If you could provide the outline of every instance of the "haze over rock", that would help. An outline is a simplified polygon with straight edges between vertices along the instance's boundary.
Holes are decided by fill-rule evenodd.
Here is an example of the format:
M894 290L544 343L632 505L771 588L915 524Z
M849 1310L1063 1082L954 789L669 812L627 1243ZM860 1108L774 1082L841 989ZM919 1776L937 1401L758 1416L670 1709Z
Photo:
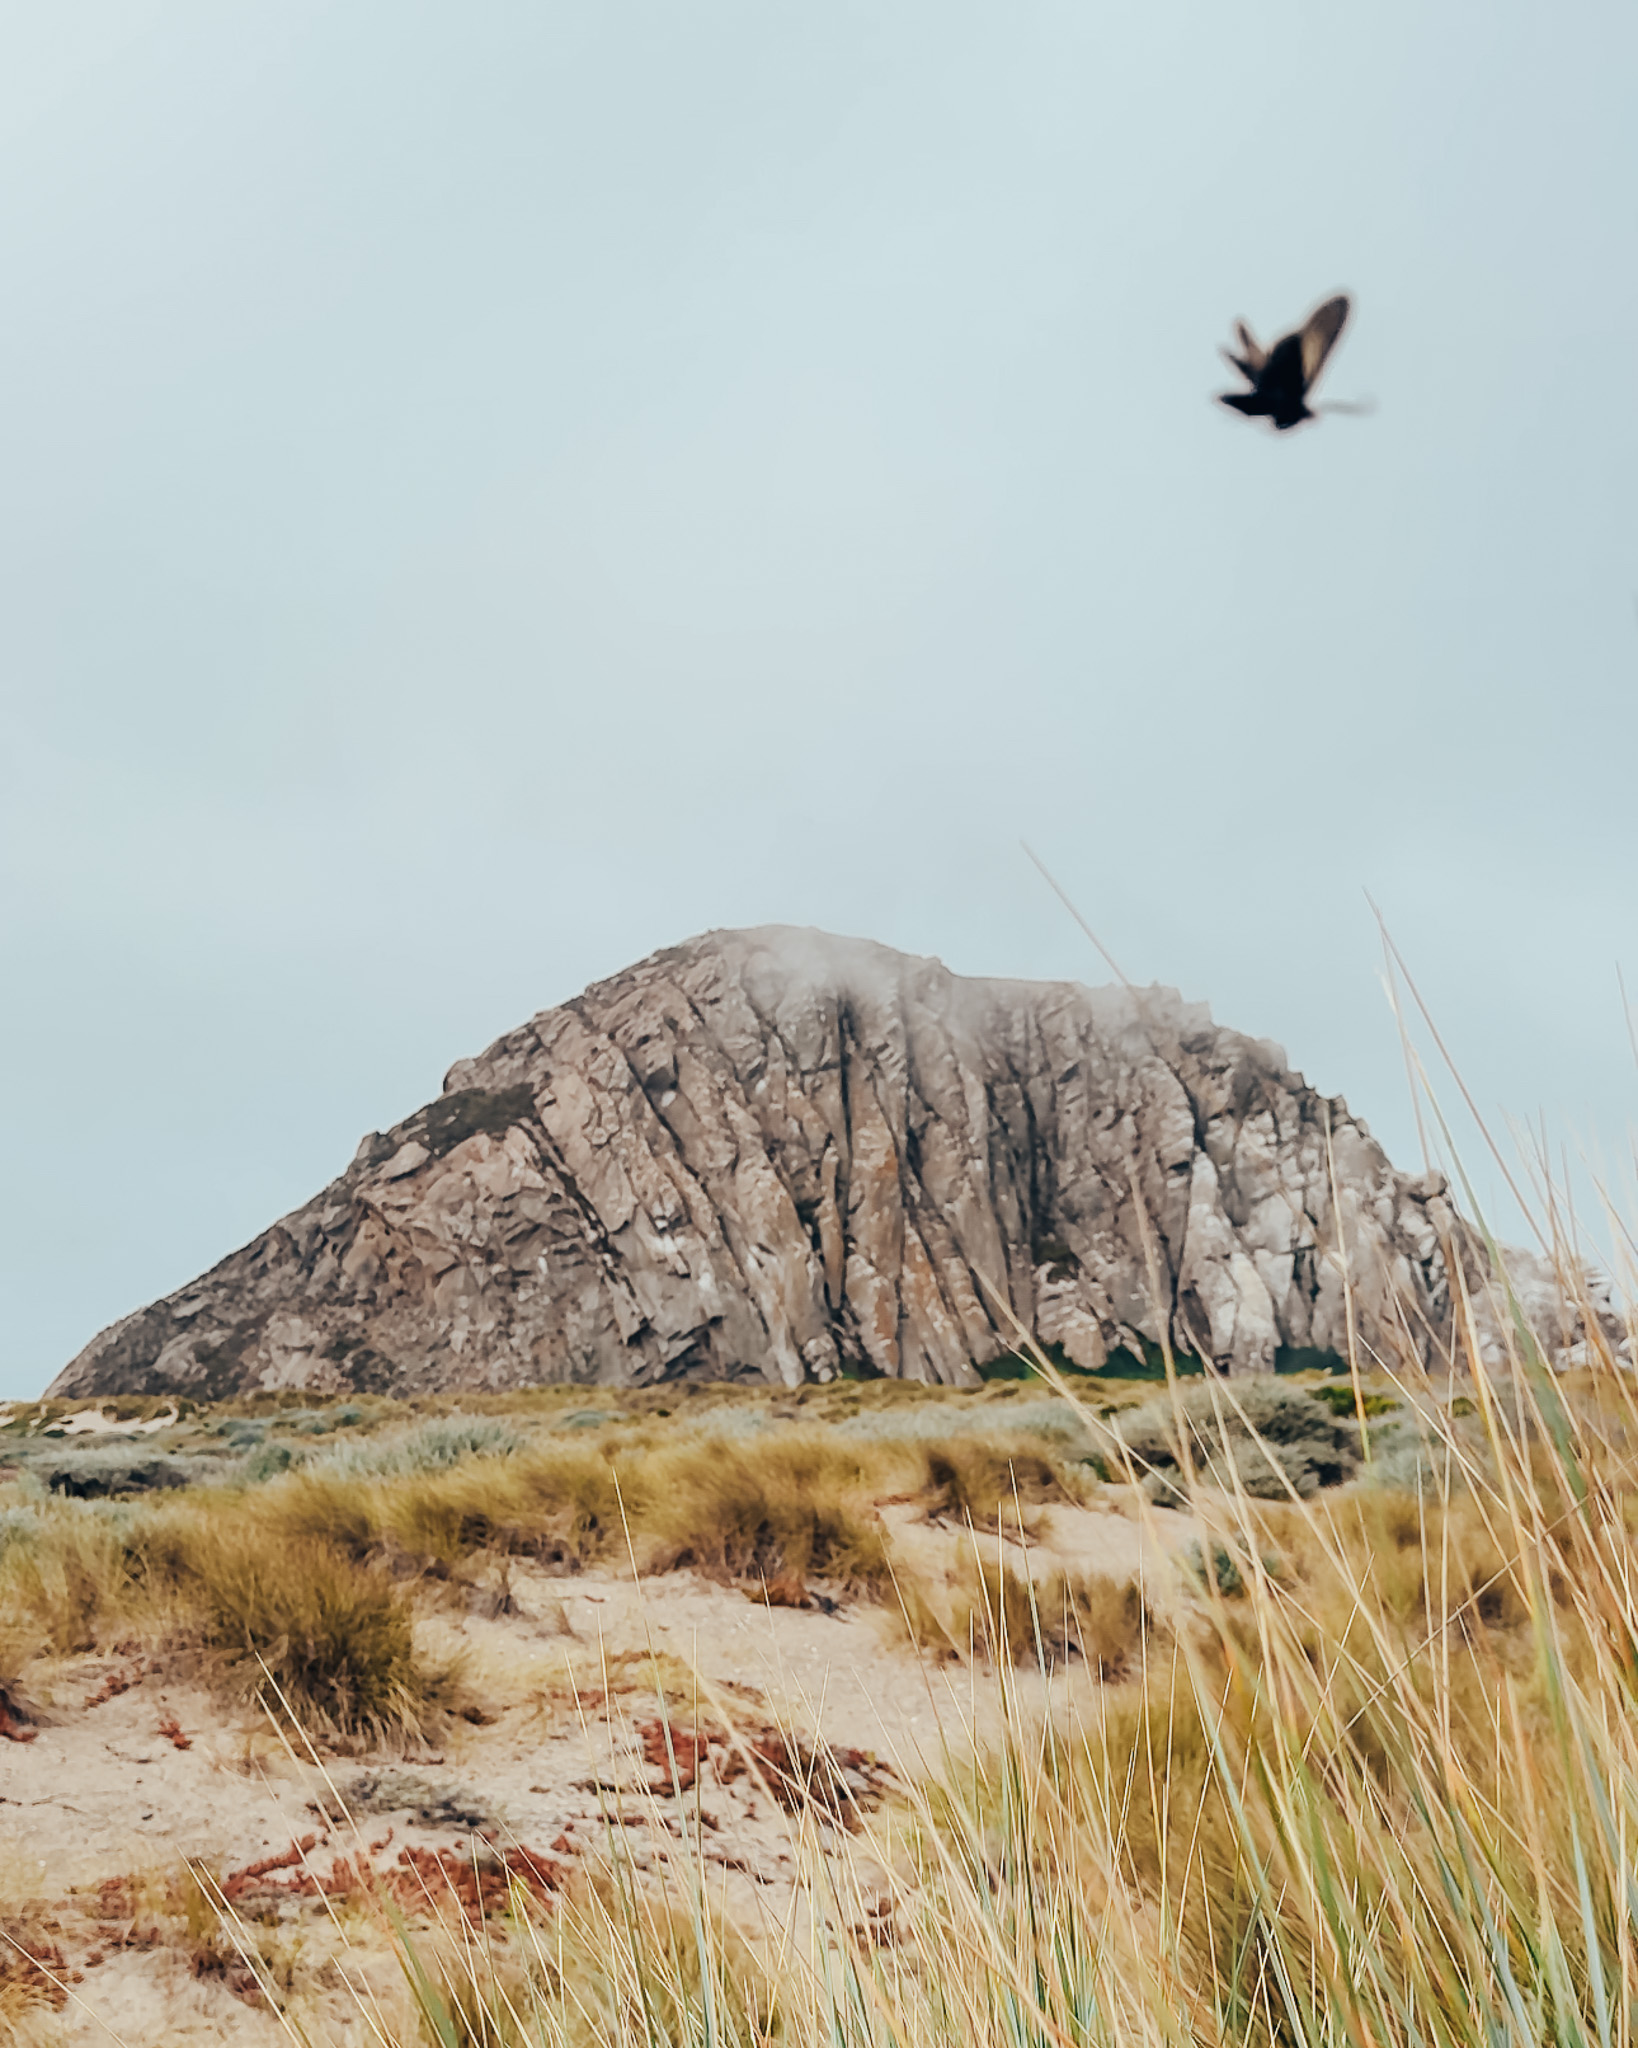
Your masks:
M708 935L662 952L546 1012L450 1070L443 1094L386 1134L370 1134L340 1178L194 1283L103 1332L57 1378L53 1394L180 1393L209 1398L255 1388L420 1390L753 1375L791 1384L848 1368L958 1384L1015 1346L1016 1322L1084 1367L1165 1337L1236 1371L1272 1368L1281 1351L1346 1351L1349 1307L1364 1345L1428 1356L1450 1320L1444 1248L1460 1230L1437 1179L1398 1175L1362 1124L1290 1071L1279 1048L1223 1028L1172 992L972 979L871 943L778 927Z

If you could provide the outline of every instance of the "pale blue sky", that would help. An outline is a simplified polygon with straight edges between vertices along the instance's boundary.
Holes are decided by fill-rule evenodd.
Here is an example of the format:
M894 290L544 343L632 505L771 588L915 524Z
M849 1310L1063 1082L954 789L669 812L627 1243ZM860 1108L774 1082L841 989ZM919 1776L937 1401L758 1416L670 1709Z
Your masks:
M1637 984L1638 8L1614 4L966 4L966 0L587 0L587 5L14 0L0 8L0 960L7 1086L0 1100L0 1391L33 1391L100 1326L198 1271L306 1196L501 1029L656 947L708 927L783 920L872 936L973 972L1103 977L1017 844L1035 842L1130 975L1179 985L1349 1099L1408 1166L1417 1146L1364 889L1380 901L1481 1103L1619 1154L1638 1095L1614 974ZM1325 389L1381 408L1277 440L1210 405L1232 316L1270 331L1340 286L1358 303Z

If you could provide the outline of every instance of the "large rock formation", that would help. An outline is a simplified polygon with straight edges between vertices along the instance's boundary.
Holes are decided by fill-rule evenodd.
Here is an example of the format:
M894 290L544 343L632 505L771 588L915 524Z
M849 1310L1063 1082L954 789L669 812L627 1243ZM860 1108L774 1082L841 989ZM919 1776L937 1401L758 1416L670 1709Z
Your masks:
M1020 1325L1089 1368L1113 1348L1172 1342L1237 1371L1271 1368L1282 1350L1346 1351L1350 1313L1359 1342L1403 1357L1407 1341L1425 1354L1449 1320L1444 1244L1455 1227L1439 1182L1401 1177L1345 1105L1308 1089L1276 1046L1223 1029L1172 993L957 978L936 962L811 932L773 928L711 935L663 952L531 1021L449 1072L443 1095L385 1134L370 1134L341 1178L196 1282L102 1333L59 1376L53 1394L178 1393L215 1397L255 1387L398 1390L743 1375L790 1383L852 1369L958 1384L1014 1345Z

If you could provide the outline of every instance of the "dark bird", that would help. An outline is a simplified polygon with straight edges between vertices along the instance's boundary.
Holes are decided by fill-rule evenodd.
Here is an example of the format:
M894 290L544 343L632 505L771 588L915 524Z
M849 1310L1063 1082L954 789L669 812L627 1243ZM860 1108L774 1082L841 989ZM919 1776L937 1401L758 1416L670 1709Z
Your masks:
M1220 403L1248 416L1269 418L1275 430L1286 431L1316 416L1306 402L1347 319L1351 300L1340 294L1322 303L1298 329L1281 337L1265 352L1242 319L1235 324L1241 354L1225 348L1224 357L1249 381L1250 391L1218 394Z

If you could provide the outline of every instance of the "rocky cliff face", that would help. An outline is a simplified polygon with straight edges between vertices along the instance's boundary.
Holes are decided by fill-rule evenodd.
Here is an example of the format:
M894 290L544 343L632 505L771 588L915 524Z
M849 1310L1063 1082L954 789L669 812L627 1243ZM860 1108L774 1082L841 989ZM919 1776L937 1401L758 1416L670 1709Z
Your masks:
M57 1378L53 1394L185 1393L208 1398L257 1387L415 1390L748 1374L790 1384L847 1369L958 1383L1015 1345L1017 1324L1085 1366L1166 1337L1233 1370L1269 1369L1283 1347L1346 1351L1348 1312L1363 1343L1402 1355L1406 1340L1425 1353L1449 1319L1443 1244L1455 1227L1439 1184L1397 1175L1361 1123L1289 1072L1280 1049L1221 1028L1170 992L960 979L935 962L802 930L715 933L662 953L534 1019L450 1072L442 1096L386 1134L370 1134L341 1178L193 1284L103 1332Z

